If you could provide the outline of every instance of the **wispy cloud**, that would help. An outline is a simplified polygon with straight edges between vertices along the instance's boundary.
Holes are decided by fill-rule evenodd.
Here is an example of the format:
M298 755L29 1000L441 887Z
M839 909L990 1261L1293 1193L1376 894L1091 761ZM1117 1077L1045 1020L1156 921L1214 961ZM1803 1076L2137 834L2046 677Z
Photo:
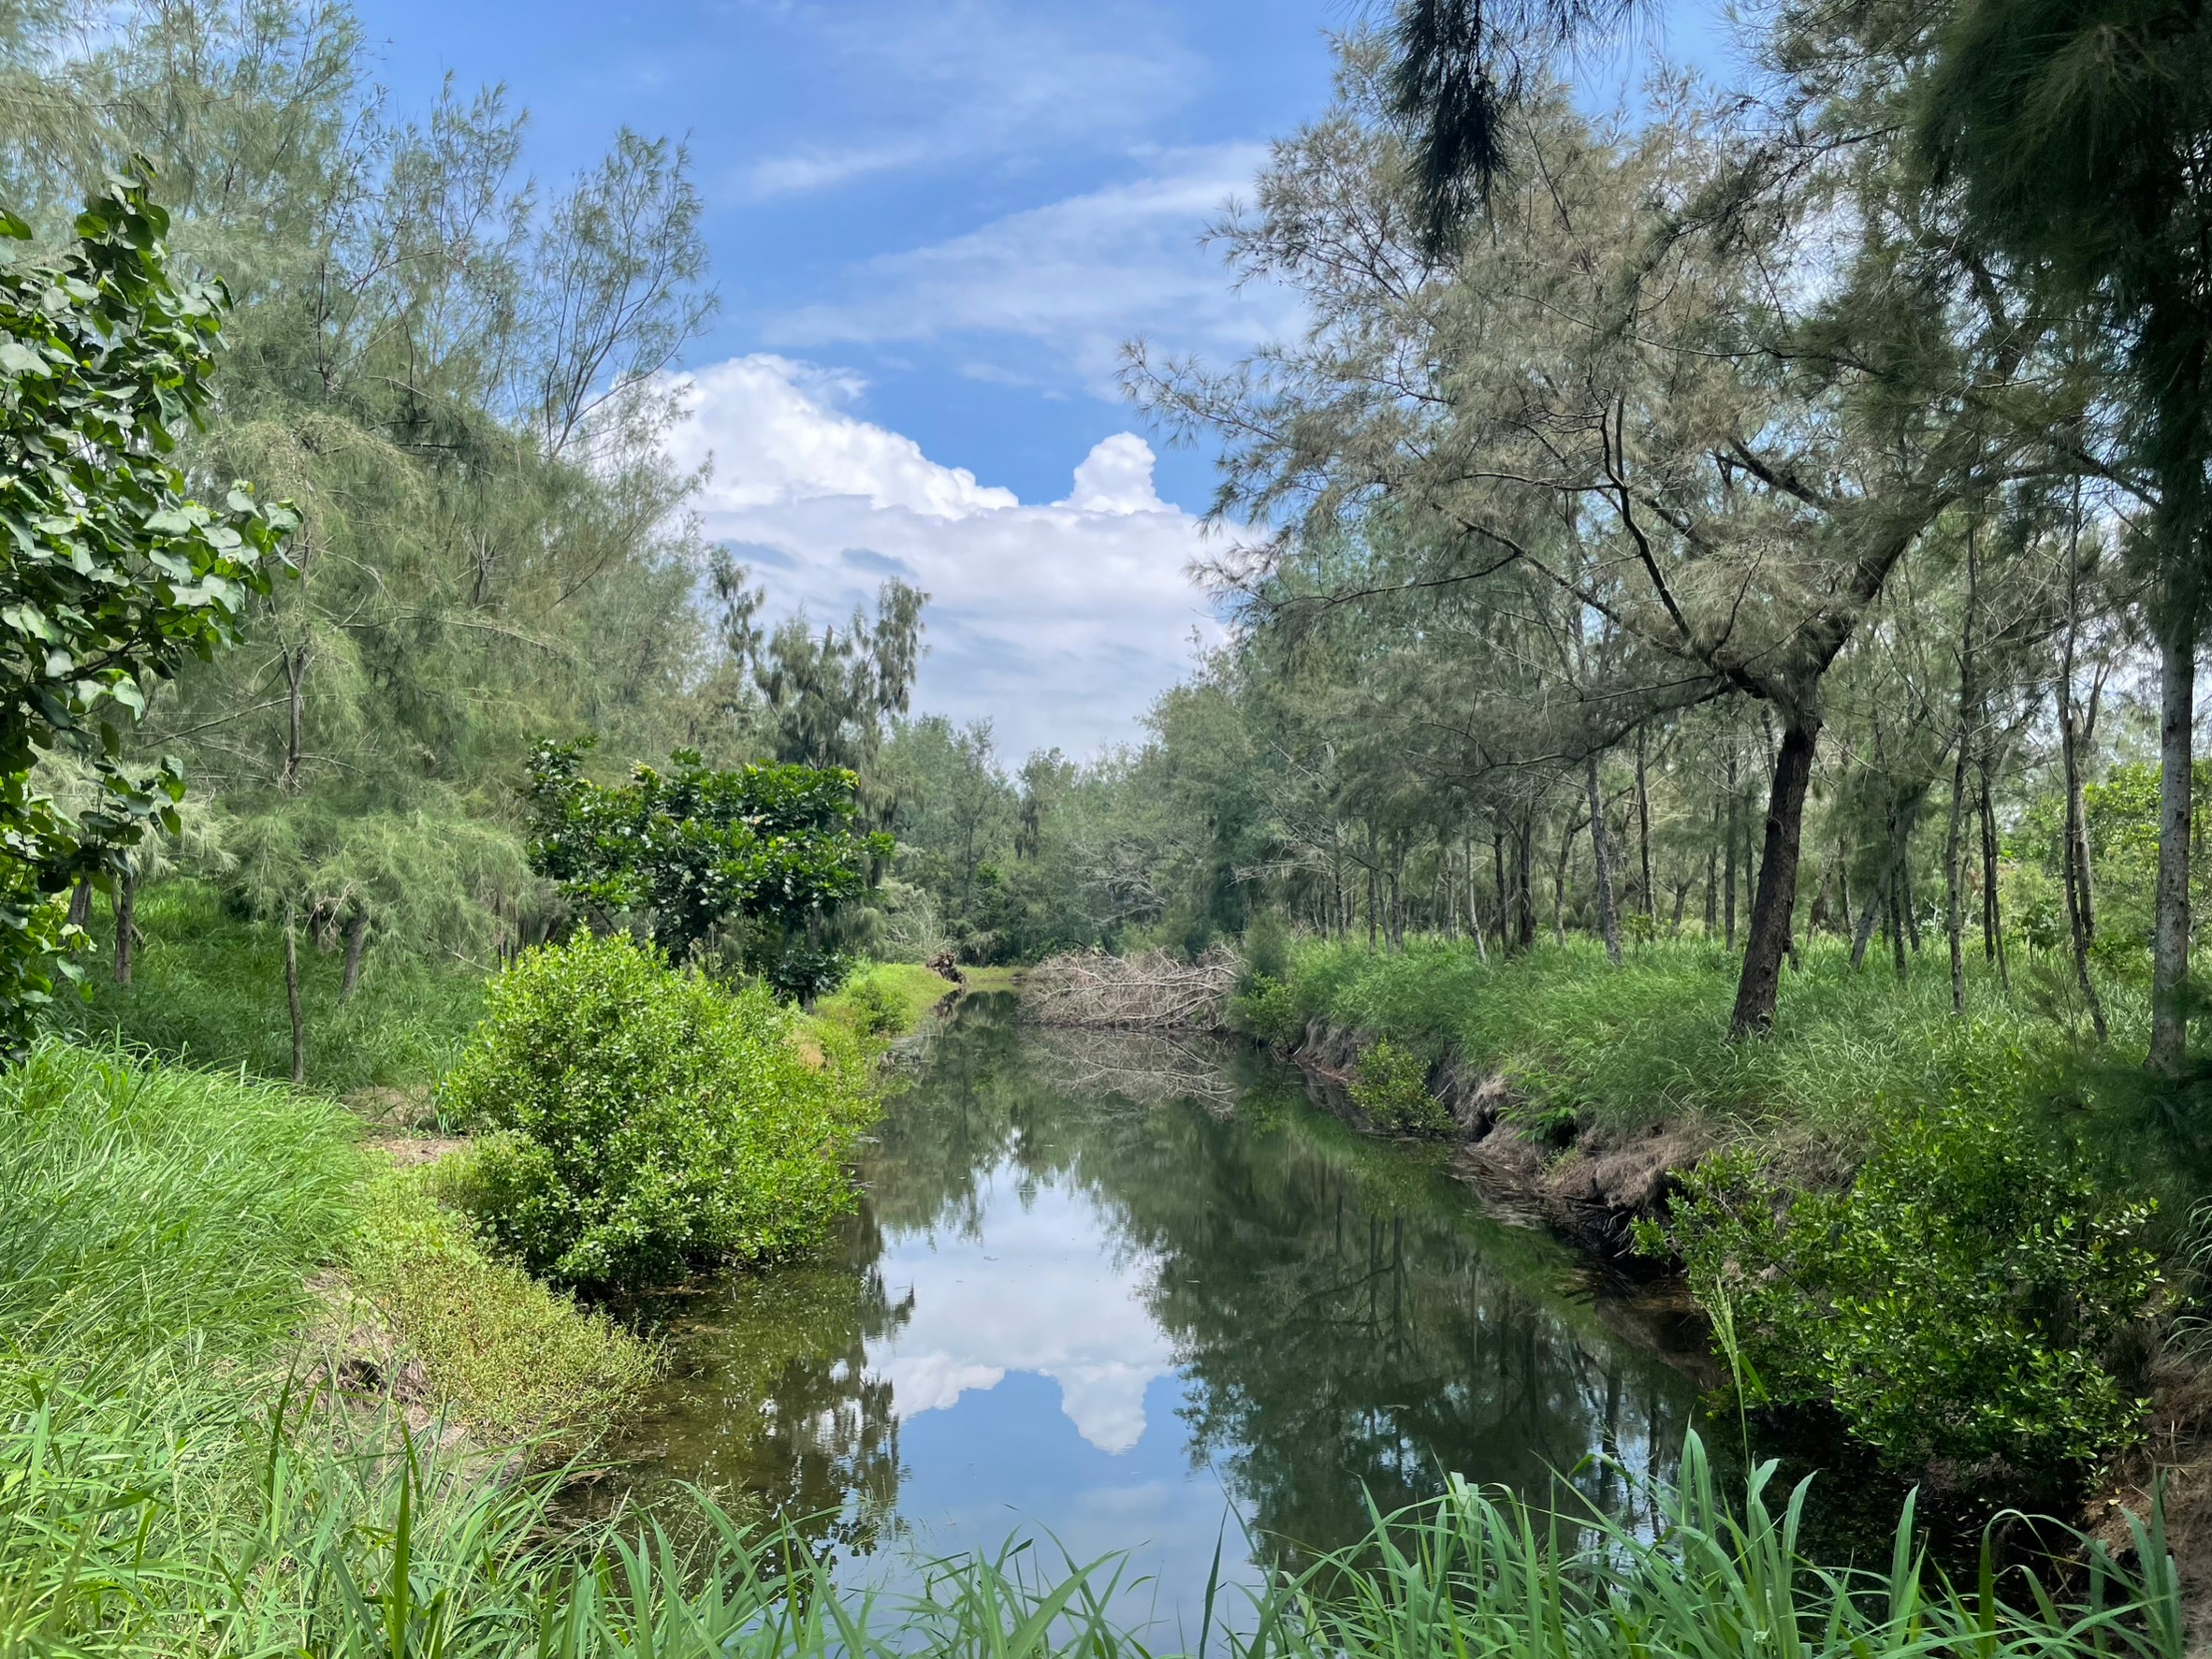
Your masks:
M778 7L775 18L812 61L830 65L837 87L866 87L865 103L828 102L836 131L820 133L751 166L739 176L740 188L753 199L828 190L876 174L923 168L973 168L979 162L1020 168L1041 153L1101 144L1124 148L1162 114L1197 95L1205 68L1171 30L1171 11L1139 0L1103 0L1098 5L1048 10L1015 0L956 0L919 7L907 0L838 0L838 4Z
M772 316L765 327L771 343L806 347L997 334L1033 341L1062 357L1096 386L1109 376L1121 341L1135 333L1163 331L1180 343L1240 352L1296 328L1299 313L1290 296L1271 287L1232 288L1217 250L1204 245L1204 232L1230 198L1247 190L1266 153L1259 144L1230 144L1160 153L1145 176L1010 215L946 242L877 258L855 269L844 294Z

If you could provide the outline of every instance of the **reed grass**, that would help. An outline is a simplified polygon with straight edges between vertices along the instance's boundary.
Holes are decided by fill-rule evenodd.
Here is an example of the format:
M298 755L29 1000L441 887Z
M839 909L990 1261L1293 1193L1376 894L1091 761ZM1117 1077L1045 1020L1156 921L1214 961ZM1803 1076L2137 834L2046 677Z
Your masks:
M1801 967L1785 972L1775 1026L1768 1041L1739 1044L1726 1040L1739 961L1716 942L1694 938L1633 945L1616 968L1592 940L1543 944L1525 955L1482 963L1470 944L1419 939L1398 953L1370 955L1361 944L1307 943L1294 953L1288 982L1296 1016L1436 1052L1448 1045L1472 1064L1500 1071L1532 1111L1575 1113L1587 1123L1636 1128L1675 1118L1703 1118L1724 1128L1848 1129L1875 1098L1923 1099L1947 1094L1966 1067L2055 1068L2082 1051L2080 1034L2005 992L1978 960L1972 965L1966 1019L1952 1014L1947 959L1916 961L1901 982L1885 962L1853 970L1844 943L1823 937L1805 944Z

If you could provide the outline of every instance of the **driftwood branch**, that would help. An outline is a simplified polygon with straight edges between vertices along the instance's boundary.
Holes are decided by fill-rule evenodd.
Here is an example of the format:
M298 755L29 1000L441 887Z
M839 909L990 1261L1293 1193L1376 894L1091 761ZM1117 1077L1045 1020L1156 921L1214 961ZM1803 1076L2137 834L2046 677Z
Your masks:
M1098 952L1068 953L1048 959L1026 974L1021 1010L1025 1018L1044 1026L1136 1030L1213 1030L1222 1028L1242 964L1234 953L1217 945L1191 963L1181 963L1162 950L1117 957Z

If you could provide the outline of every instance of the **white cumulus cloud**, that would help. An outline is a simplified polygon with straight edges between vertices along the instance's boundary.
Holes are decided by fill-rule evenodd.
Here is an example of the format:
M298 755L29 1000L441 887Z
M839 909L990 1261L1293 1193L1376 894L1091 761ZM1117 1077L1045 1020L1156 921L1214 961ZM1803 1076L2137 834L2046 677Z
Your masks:
M756 565L775 602L832 620L871 596L885 576L899 575L932 595L925 618L929 648L916 690L917 706L961 720L992 718L1008 756L1052 745L1081 755L1133 735L1132 720L1190 667L1193 636L1217 641L1222 632L1187 571L1208 542L1200 521L1156 494L1151 446L1132 432L1112 434L1072 463L1070 493L1056 502L1026 505L1011 492L929 458L913 440L864 419L851 409L864 388L854 377L764 353L716 365L688 377L685 418L669 440L676 458L688 465L712 459L713 476L699 503L710 534Z

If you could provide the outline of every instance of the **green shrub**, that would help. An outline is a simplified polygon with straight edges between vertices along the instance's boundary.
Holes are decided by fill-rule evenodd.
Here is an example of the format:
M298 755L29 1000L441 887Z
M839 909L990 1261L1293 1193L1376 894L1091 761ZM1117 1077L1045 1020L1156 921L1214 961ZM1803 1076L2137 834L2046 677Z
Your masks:
M869 1036L895 1036L903 1034L910 1026L910 1016L904 1003L885 986L872 978L861 977L851 988L850 997L861 1029Z
M873 1111L855 1056L800 1040L792 1015L758 985L731 993L693 972L677 970L629 937L578 938L526 953L488 988L487 1018L443 1087L444 1107L485 1138L474 1157L475 1208L488 1234L535 1272L572 1286L632 1286L668 1281L706 1262L769 1259L812 1243L853 1200L843 1155Z
M1428 1090L1429 1063L1417 1052L1383 1038L1360 1055L1350 1093L1355 1103L1379 1128L1401 1133L1446 1134L1453 1128L1448 1112Z
M1232 998L1228 1011L1231 1027L1273 1047L1288 1047L1296 1042L1304 1030L1304 1023L1289 985L1280 980L1256 974L1247 988Z
M601 1313L589 1312L489 1252L464 1217L438 1204L432 1191L455 1173L435 1167L429 1171L391 1171L367 1184L353 1269L355 1282L405 1352L421 1361L439 1408L488 1443L531 1442L540 1453L557 1457L584 1449L597 1440L654 1375L660 1361L655 1350Z
M1994 1090L1968 1080L1939 1104L1877 1113L1870 1154L1847 1191L1783 1194L1744 1151L1717 1155L1688 1173L1670 1232L1700 1300L1734 1331L1754 1398L1832 1404L1855 1434L1902 1467L1945 1459L2047 1475L2090 1467L2132 1440L2144 1408L2106 1366L2156 1288L2156 1261L2141 1244L2152 1205L2119 1200L2078 1149L2051 1142L2013 1089ZM1642 1247L1662 1250L1666 1243L1647 1226Z

